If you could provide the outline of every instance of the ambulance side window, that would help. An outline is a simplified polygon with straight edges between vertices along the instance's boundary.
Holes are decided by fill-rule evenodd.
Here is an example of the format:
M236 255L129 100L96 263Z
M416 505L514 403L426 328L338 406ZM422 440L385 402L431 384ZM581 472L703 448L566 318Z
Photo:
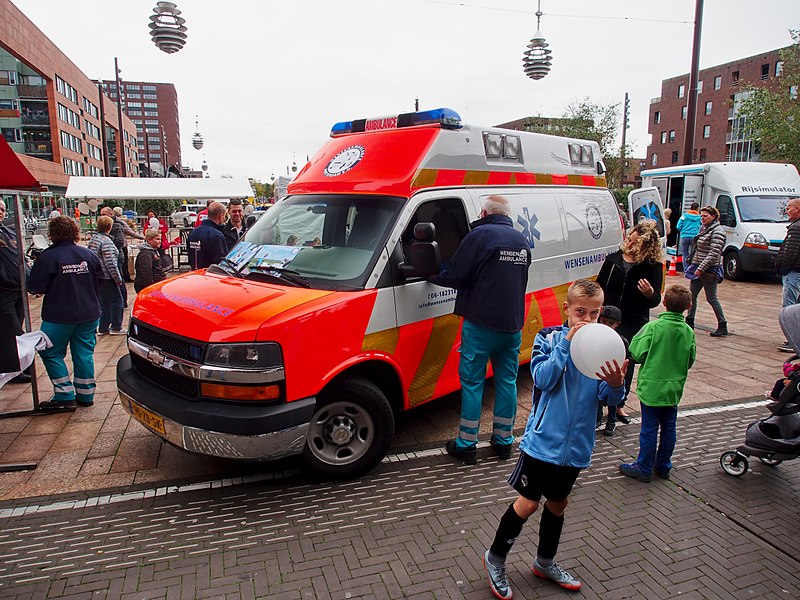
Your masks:
M404 254L407 247L414 241L413 230L416 223L427 222L433 223L436 229L435 240L439 245L441 260L445 262L451 259L463 238L468 233L469 228L462 200L457 198L431 200L420 205L411 219L402 236Z

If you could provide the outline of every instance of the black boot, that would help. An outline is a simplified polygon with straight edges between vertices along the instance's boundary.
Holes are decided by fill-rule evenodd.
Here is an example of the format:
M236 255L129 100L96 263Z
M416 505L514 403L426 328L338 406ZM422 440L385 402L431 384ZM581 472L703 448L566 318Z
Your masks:
M716 331L710 333L710 336L715 337L723 337L729 335L727 327L727 321L722 321L718 323L718 327Z
M686 317L685 320L686 324L690 326L693 330L694 328L694 318L692 318Z

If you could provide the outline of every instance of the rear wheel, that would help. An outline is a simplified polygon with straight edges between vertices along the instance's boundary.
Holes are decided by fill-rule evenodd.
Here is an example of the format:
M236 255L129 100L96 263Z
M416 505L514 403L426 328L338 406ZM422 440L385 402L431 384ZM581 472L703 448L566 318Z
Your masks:
M776 466L780 465L783 461L784 460L771 458L763 457L759 457L760 461L764 464L770 466Z
M307 464L317 472L326 476L340 478L355 477L368 471L378 464L388 452L394 431L394 417L388 401L382 391L370 381L358 377L336 383L322 395L309 426L303 456Z
M730 475L739 477L746 473L749 467L747 458L733 451L727 451L722 454L720 458L720 465L725 472Z
M723 265L725 275L728 279L736 281L742 280L744 277L744 273L739 255L737 251L734 250L727 253L724 258Z

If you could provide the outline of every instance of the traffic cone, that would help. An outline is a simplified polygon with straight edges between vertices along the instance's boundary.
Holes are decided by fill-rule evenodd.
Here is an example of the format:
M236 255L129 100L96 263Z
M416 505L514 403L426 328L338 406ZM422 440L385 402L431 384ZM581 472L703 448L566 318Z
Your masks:
M668 271L667 275L670 276L677 276L676 259L677 258L673 255L670 260L669 270Z
M677 261L676 270L679 274L684 272L684 268L682 256L679 252L677 255L676 253Z

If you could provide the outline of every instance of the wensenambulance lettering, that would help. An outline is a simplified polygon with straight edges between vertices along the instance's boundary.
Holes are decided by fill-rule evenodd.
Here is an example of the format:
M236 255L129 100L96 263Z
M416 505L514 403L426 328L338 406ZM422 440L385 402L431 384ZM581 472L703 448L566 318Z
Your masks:
M583 266L594 264L601 262L605 259L606 255L605 253L597 253L599 254L590 255L574 258L566 259L564 262L566 269L571 269Z

